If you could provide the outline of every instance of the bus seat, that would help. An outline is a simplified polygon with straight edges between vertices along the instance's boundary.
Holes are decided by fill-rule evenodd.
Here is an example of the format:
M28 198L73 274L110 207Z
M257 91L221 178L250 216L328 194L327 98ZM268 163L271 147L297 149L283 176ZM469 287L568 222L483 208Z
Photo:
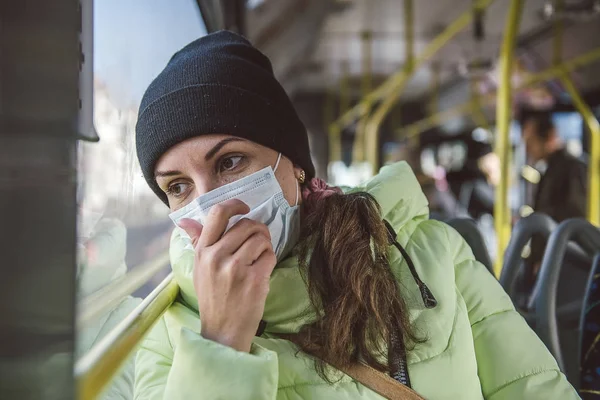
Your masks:
M540 237L547 243L548 239L558 224L546 214L534 213L518 221L514 228L505 253L503 266L500 278L500 283L511 298L518 310L522 312L532 327L534 327L535 297L531 292L531 288L523 282L525 274L529 274L528 269L532 267L522 257L522 250L535 235ZM567 265L562 273L572 277L571 269L576 274L583 278L583 285L587 280L587 272L591 263L591 259L583 249L575 243L569 242L564 256L563 265ZM558 309L562 321L573 308L573 305L565 306L571 300L577 299L581 303L582 286L579 292L571 293L571 296L561 294L560 305ZM575 321L579 321L579 316L575 314ZM572 315L568 318L573 319Z
M597 340L600 334L600 253L594 259L587 285L581 315L580 330L581 334L580 343L580 366L581 374L580 389L579 393L584 400L597 398L595 393L600 393L600 341Z
M589 256L593 257L600 252L600 231L584 219L572 219L562 222L550 236L535 286L531 298L531 304L535 313L535 330L557 360L560 367L574 387L578 388L580 384L581 318L583 311L584 294L590 278L590 270L591 262L584 266L579 263L568 262L566 258L569 248L569 242L576 244ZM574 314L574 318L567 314Z
M476 260L480 262L493 274L493 265L483 237L476 224L472 219L464 218L454 218L445 222L456 230L465 240L472 250Z
M539 235L547 240L550 235L557 225L547 214L535 213L519 220L515 225L511 234L510 240L505 252L501 274L499 280L502 286L514 303L516 308L523 312L528 312L527 304L530 294L523 281L525 273L526 266L522 257L523 248L527 245L534 235ZM525 317L530 322L531 318Z

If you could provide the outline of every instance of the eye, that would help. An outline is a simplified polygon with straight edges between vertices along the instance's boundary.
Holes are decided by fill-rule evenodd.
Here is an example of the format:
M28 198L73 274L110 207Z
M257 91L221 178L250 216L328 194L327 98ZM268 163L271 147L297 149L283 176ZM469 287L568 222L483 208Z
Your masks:
M184 195L187 190L189 185L186 183L181 182L177 182L177 183L170 184L166 192L168 196L169 195L175 197L180 197Z
M226 172L234 170L239 164L243 159L243 156L227 156L220 160L219 167L219 172Z

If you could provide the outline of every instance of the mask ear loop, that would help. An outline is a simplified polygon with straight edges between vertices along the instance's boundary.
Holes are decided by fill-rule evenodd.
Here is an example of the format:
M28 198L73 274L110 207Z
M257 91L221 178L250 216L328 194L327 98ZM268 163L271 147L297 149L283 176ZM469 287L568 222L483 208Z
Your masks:
M300 192L299 188L299 184L297 181L296 192L296 198L294 207L298 205L299 197L299 192ZM275 173L280 163L282 155L282 153L279 153L275 166L273 170Z
M279 153L276 163L274 167L273 171L276 172L280 162L282 155L282 153Z

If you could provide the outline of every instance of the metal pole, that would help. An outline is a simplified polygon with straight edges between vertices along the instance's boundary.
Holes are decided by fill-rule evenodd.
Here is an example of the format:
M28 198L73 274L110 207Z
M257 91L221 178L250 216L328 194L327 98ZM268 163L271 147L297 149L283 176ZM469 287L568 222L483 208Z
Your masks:
M325 95L325 102L323 111L324 131L328 135L329 141L328 145L329 147L327 164L332 161L335 161L332 157L332 149L333 143L337 138L337 145L340 146L340 140L339 136L332 135L330 128L331 124L335 117L335 92L331 87L327 87Z
M388 92L382 102L373 114L367 125L367 136L369 144L367 154L368 160L373 167L373 172L375 173L379 164L378 154L379 134L379 128L387 115L399 99L400 94L414 72L423 64L429 60L455 36L465 28L471 21L473 17L473 13L470 9L456 20L449 26L428 45L420 56L412 63L405 65L404 69L398 74L394 75L383 84L389 86ZM477 2L483 7L490 4L491 0Z
M81 13L79 0L31 1L24 2L1 2L0 15L2 30L0 37L0 180L0 253L2 257L0 287L0 399L74 399L73 369L76 267L76 144L79 107L79 70L81 63L80 38Z
M411 75L415 73L415 28L414 19L415 17L413 1L405 0L405 23L406 29L405 34L406 56L406 64L407 69ZM374 173L378 172L380 160L379 154L380 152L379 138L377 136L377 143L373 142L375 152L372 162L378 164L374 164ZM410 145L418 148L419 143L418 142L419 138L416 136L415 140L411 141ZM393 110L394 106L392 106L388 112L388 113ZM399 100L400 93L398 93L397 100Z
M362 51L362 89L362 96L365 97L371 92L372 88L372 44L373 36L371 31L365 31L361 33ZM363 118L359 123L355 134L355 138L353 148L353 162L362 162L365 158L365 140L366 118ZM372 106L371 102L367 102L366 104L369 111L367 111L367 116Z
M414 5L412 0L404 0L404 15L405 35L406 57L406 67L412 72L414 68L415 55L414 46L415 37L414 30L414 20L415 14L414 9Z
M349 108L350 102L349 77L349 68L348 61L343 61L341 64L341 76L339 84L339 113L342 114ZM342 128L332 123L329 127L329 163L342 160L341 134Z
M78 360L75 366L75 375L77 380L78 396L80 400L95 400L117 372L146 334L176 299L179 293L179 287L171 274L147 296L141 304L128 315L125 319L103 338L86 354Z
M497 100L496 119L497 123L496 142L496 153L499 157L501 168L501 175L499 184L496 190L496 200L494 206L494 216L497 240L497 258L494 269L498 278L501 272L504 252L509 242L511 230L511 217L508 199L510 164L510 141L509 137L512 112L512 69L514 61L515 45L518 34L524 0L511 0L500 57L500 80Z
M391 113L390 118L390 124L392 129L398 129L395 127L397 127L401 126L402 122L402 110L396 110L396 112ZM397 135L395 135L395 136L396 141L401 139L401 137Z
M339 113L341 114L347 111L350 106L350 99L351 95L350 90L350 70L348 61L343 61L341 64L342 73L340 81L340 92Z
M337 125L341 129L349 125L366 114L368 102L375 103L399 92L406 82L407 66L405 65L402 69L392 75L372 92L358 103L352 108L339 117L333 125ZM418 69L421 65L429 60L457 34L469 25L473 18L472 8L459 17L448 26L442 33L432 40L415 62L414 69ZM476 6L482 8L486 8L495 0L477 0Z
M414 64L414 11L413 0L404 0L404 24L406 55L406 59L404 69L406 73L406 81L412 75ZM374 131L368 113L363 119L362 123L364 123L366 134L366 149L367 159L372 169L372 173L376 174L379 168L379 139L378 128L387 113L394 106L396 102L387 106L385 116L384 114ZM381 105L375 115L381 114ZM394 95L394 100L398 97Z
M482 109L481 97L477 85L478 87L479 80L476 78L472 78L470 84L472 108L473 109L472 116L473 122L480 127L485 129L489 129L490 125Z
M434 62L431 67L432 76L431 93L431 97L428 106L429 111L428 114L433 115L439 112L440 97L441 75L441 64L438 62Z
M600 227L600 125L593 112L585 102L568 73L565 71L559 76L562 83L569 94L575 107L582 116L584 122L590 133L590 155L588 167L588 186L587 215L589 222ZM562 42L564 30L564 23L558 19L554 24L555 33L554 38L554 65L557 66L561 64L562 60ZM561 11L564 5L564 0L557 0L556 6L558 11Z
M530 76L515 89L517 91L561 76L566 71L571 71L590 64L600 59L600 47L566 62L558 66L554 66L537 74ZM419 134L451 118L457 117L473 111L474 103L470 100L467 102L456 106L451 109L439 112L414 123L397 130L398 135L409 137ZM483 104L489 104L496 100L496 94L493 93L479 98Z
M600 124L593 112L585 102L569 75L565 72L561 77L561 81L570 96L575 107L582 116L584 122L590 133L590 154L588 166L588 195L587 204L588 210L587 216L589 221L596 226L600 226Z
M411 138L418 135L427 130L440 125L447 121L465 114L474 112L475 104L471 101L461 104L450 109L439 112L412 124L397 131L399 137L406 138Z
M552 67L534 75L529 76L518 89L530 86L559 77L565 71L570 71L575 70L599 60L600 60L600 47L599 47L560 65Z
M341 130L336 126L330 125L328 134L329 138L329 164L336 161L340 161L342 159L341 140Z

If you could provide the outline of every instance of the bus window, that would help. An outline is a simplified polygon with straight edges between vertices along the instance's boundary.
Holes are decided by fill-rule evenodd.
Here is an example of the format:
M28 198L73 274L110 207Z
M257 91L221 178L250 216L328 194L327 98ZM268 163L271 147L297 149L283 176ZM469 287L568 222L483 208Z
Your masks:
M163 67L175 51L206 32L196 3L191 0L151 0L107 0L94 3L94 124L100 138L99 143L81 143L80 155L81 173L81 209L103 214L101 220L118 220L126 229L126 243L121 243L124 249L126 267L129 271L167 249L169 232L172 228L166 215L164 206L149 189L143 179L135 156L135 125L140 100L144 90ZM137 293L144 296L147 290Z
M553 114L552 118L559 135L565 143L566 148L573 156L578 157L582 156L583 152L582 140L583 126L583 120L580 114L576 112L558 112Z
M167 252L173 225L168 216L167 208L148 187L139 168L135 150L135 126L139 106L144 90L167 63L173 53L193 40L207 34L196 2L189 0L104 0L94 2L94 125L100 139L97 143L79 142L79 177L78 198L79 212L78 235L78 301L81 306L78 312L76 356L81 357L101 339L102 335L118 324L169 272ZM142 270L154 271L153 278L127 298L90 316L89 309L98 305L90 303L98 293L104 293L112 283L125 279L128 274ZM133 371L130 364L113 382L105 394L109 398L131 398ZM107 292L105 301L109 302L113 292Z

